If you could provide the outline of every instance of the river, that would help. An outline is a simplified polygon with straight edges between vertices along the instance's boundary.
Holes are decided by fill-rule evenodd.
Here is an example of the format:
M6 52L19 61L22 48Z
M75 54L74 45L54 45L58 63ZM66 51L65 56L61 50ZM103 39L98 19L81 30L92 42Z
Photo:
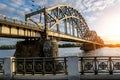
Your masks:
M70 48L59 48L59 57L70 56L120 56L120 48L116 48L118 47L114 48L105 47L91 51L85 52L79 49L81 48L78 47L74 47ZM0 58L9 57L14 55L15 50L0 50Z

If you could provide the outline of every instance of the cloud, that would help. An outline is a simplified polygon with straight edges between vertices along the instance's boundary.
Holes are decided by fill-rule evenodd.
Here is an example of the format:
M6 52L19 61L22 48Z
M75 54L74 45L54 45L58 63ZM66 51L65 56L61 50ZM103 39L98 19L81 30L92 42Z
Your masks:
M0 6L0 12L4 14L6 14L14 12L16 10L13 8L11 8L4 4L0 3L1 8Z
M46 7L50 7L63 4L68 4L69 1L67 0L46 0L47 4L46 2ZM70 0L70 1L71 1L72 0Z
M19 6L24 5L25 1L26 0L15 0L17 1L13 0L11 1L14 3L10 4L15 7L21 7Z
M80 5L84 6L83 12L92 12L97 10L98 11L104 10L106 8L115 3L116 0L110 0L112 1L104 0L82 0L82 3Z
M1 5L0 10L0 14L3 14L7 16L15 17L19 17L20 19L24 19L24 15L29 12L30 12L30 9L26 7L28 6L24 6L24 7L19 9L12 7L11 7L6 4L0 3L0 7Z
M96 17L90 16L86 16L86 20L90 22L92 22L96 20Z
M26 0L4 0L5 3L13 7L21 7L19 6L24 5L25 1Z
M30 9L31 8L26 8L28 7L24 8L24 13L26 14L31 12Z
M4 4L0 3L0 7L1 5L0 10L4 10L7 6Z
M92 25L90 25L94 23L95 25L95 21L98 20L99 17L103 14L104 10L110 7L112 7L118 3L118 1L119 1L120 4L120 1L119 0L112 0L111 1L107 0L79 0L78 2L77 0L75 7L81 12L83 16L86 20L89 26L93 26Z

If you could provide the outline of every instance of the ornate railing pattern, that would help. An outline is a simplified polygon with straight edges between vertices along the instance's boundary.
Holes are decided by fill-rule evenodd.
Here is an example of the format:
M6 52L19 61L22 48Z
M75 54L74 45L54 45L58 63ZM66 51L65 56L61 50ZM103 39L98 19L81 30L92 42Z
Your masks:
M3 75L4 73L4 58L0 58L0 75Z
M15 69L13 73L16 75L19 74L24 74L22 75L29 74L33 74L31 75L40 74L44 75L47 74L55 74L53 75L60 74L67 74L67 58L65 57L61 57L57 58L16 58L11 61L15 64Z
M109 74L114 74L118 73L116 74L120 73L120 57L115 57L117 56L111 57L107 57L103 56L105 57L102 56L100 57L79 57L79 66L80 70L79 68L81 74L84 75L82 74L87 74L92 73L96 75L99 74L103 73L102 74L104 73Z

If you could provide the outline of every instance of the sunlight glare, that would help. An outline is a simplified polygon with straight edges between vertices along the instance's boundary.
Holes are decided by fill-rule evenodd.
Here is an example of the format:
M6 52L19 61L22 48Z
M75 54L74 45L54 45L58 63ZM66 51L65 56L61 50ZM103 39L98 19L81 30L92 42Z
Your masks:
M113 14L106 16L104 22L104 24L105 28L104 28L106 32L105 32L108 36L109 40L117 41L117 43L119 39L120 41L120 15L116 14ZM113 41L113 43L114 43L114 42ZM120 42L119 41L119 43L120 43Z

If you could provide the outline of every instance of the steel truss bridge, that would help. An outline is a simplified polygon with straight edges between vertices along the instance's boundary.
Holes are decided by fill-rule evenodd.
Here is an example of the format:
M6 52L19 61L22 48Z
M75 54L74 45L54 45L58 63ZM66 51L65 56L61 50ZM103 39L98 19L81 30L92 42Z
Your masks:
M50 8L44 8L25 15L25 21L20 20L16 19L13 19L9 17L3 16L5 15L0 15L0 36L2 37L17 38L30 39L47 38L56 38L62 41L66 41L83 42L90 43L99 45L103 45L104 43L102 39L97 35L96 31L92 30L90 30L85 20L81 14L77 10L70 6L66 5L61 5ZM38 18L37 19L34 20L34 18ZM37 20L38 19L38 22Z

